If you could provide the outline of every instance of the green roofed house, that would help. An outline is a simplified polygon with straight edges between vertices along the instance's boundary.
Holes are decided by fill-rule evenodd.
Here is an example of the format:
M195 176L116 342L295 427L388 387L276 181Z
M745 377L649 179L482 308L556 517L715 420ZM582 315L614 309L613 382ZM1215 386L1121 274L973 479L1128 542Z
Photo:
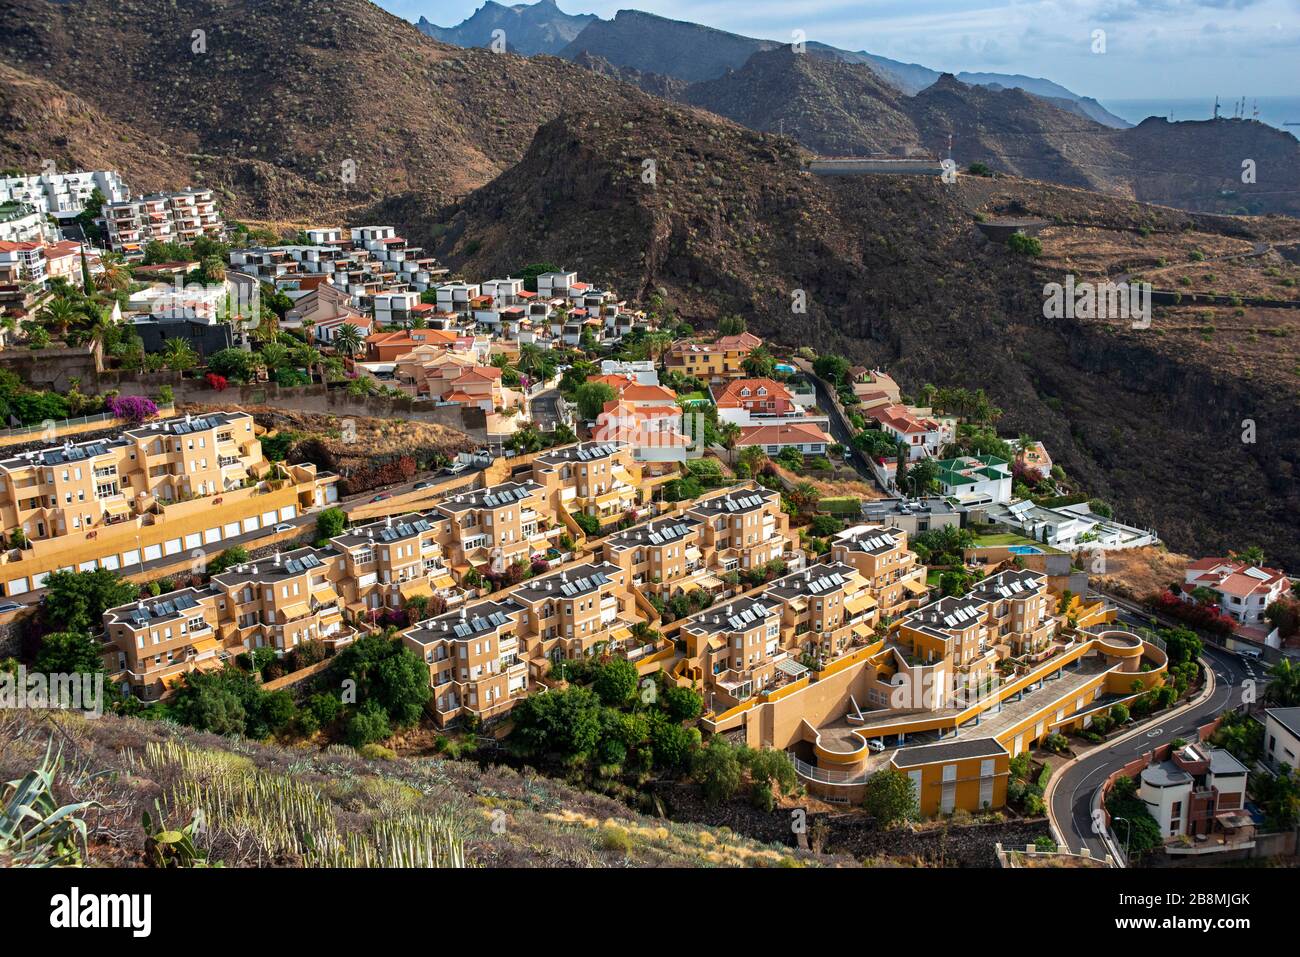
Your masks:
M967 507L990 504L1004 504L1010 501L1012 493L1012 477L1008 461L989 455L972 456L968 455L937 461L938 479L941 485L943 497L956 499L959 504Z

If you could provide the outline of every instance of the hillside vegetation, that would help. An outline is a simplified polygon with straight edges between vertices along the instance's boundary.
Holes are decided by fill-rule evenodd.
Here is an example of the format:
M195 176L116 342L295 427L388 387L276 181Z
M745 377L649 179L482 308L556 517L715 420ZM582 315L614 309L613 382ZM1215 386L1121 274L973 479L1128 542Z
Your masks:
M156 865L179 854L180 839L159 843L159 835L188 828L195 854L187 853L175 863L265 867L342 866L594 867L621 866L784 866L813 863L852 864L851 858L813 857L792 849L758 844L721 829L684 825L635 814L619 803L532 773L439 758L368 760L346 746L288 748L197 733L172 724L107 715L95 721L67 713L13 711L0 714L0 780L16 780L43 764L50 743L62 762L53 782L55 803L96 802L80 814L87 824L85 865L123 867Z

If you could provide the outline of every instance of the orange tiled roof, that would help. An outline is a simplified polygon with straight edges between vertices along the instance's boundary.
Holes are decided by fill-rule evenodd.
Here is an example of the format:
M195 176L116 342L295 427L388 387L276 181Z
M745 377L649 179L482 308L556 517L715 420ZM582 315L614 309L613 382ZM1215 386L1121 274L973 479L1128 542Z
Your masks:
M753 445L788 445L812 443L831 444L832 440L822 429L815 425L807 423L751 426L743 428L736 444L740 446Z

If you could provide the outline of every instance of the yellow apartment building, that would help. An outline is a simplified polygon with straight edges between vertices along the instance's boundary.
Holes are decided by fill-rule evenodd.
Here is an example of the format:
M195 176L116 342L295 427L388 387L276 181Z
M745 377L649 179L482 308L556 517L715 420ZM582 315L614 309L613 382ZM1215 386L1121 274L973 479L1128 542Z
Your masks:
M429 667L435 720L439 727L444 727L463 715L473 715L485 721L502 715L529 692L528 667L519 635L520 623L525 614L524 607L508 598L482 601L422 622L402 634L403 643L422 658Z
M853 566L867 582L877 603L882 620L890 621L920 605L927 595L926 568L908 548L907 533L901 529L869 524L863 524L846 529L835 536L831 546L832 561Z
M110 439L56 445L0 460L0 511L8 539L21 531L26 543L0 552L0 582L6 595L14 596L40 589L52 571L102 568L125 571L171 556L183 558L220 550L226 540L292 519L304 511L337 500L337 476L317 475L314 465L272 465L264 460L251 416L242 412L221 412L199 417L187 416L149 423Z
M994 738L972 738L896 750L890 760L890 766L908 775L912 783L920 815L926 817L951 814L959 808L971 811L1002 807L1006 802L1006 789L1010 774L1009 763L1011 755Z
M180 589L147 601L139 601L105 611L105 667L112 679L145 701L159 699L186 672L220 667L235 654L267 646L281 655L306 642L319 641L331 648L350 643L356 632L344 622L337 586L340 562L330 551L304 548L243 565L214 577L207 587Z
M509 596L524 609L520 629L534 674L543 675L551 662L592 656L599 651L628 652L636 647L630 628L645 619L637 610L628 575L609 562L586 562L579 565L531 579L513 588Z
M1050 645L1057 628L1055 612L1058 601L1049 591L1047 575L1027 569L1009 569L988 576L976 584L971 594L988 602L986 627L989 639L1002 656L1017 661L1038 659L1050 652Z
M641 523L610 535L601 541L600 546L605 561L618 567L628 576L628 580L644 594L672 595L697 588L722 587L722 580L708 574L709 567L701 550L702 521L687 515L674 514Z
M615 442L584 442L558 448L538 456L532 463L532 481L540 485L551 508L566 511L571 515L582 514L595 516L604 522L615 521L649 502L649 488L643 485L642 464L635 461L633 447Z
M877 604L865 580L850 566L839 563L817 563L770 583L763 592L765 598L778 604L780 610L783 645L796 653L821 662L830 662L849 651L851 647L875 640L875 627L879 619Z
M691 339L679 340L670 346L664 357L665 366L668 371L696 377L706 382L713 383L727 379L740 378L746 375L743 364L752 350L763 343L762 338L747 332L736 335L719 337L715 342L702 342Z
M483 489L453 494L435 505L434 511L445 518L446 531L444 549L453 568L461 575L472 567L486 566L498 572L517 561L529 561L535 556L542 556L563 532L563 527L553 514L543 486L530 480L520 482L508 481Z
M686 507L685 516L701 521L700 549L709 556L709 567L721 573L759 569L774 560L802 561L803 555L798 549L798 534L791 529L788 516L781 510L781 494L754 483L700 499Z
M781 604L759 595L740 597L696 613L683 621L679 633L686 646L686 659L698 684L706 695L706 704L710 710L724 710L745 701L785 678L796 678L807 670L782 645Z
M339 591L345 606L355 619L377 624L379 613L386 609L398 609L415 596L430 598L439 608L455 605L464 599L446 559L446 544L451 536L450 520L436 513L425 515L409 513L395 518L391 516L365 525L357 526L329 540L331 546L340 558Z

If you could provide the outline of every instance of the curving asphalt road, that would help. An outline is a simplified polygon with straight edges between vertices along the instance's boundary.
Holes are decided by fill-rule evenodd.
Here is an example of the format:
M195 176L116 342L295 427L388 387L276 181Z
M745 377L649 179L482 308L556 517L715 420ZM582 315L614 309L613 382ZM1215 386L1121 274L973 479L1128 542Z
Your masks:
M1096 751L1060 772L1051 796L1050 814L1061 839L1075 852L1087 846L1095 857L1109 853L1109 849L1092 828L1091 804L1094 793L1106 777L1149 749L1177 737L1190 738L1195 729L1222 712L1236 707L1243 702L1243 682L1252 681L1258 697L1266 680L1265 664L1206 645L1202 659L1214 669L1216 687L1206 700L1170 717L1159 717L1149 722L1143 732L1111 746ZM1131 613L1120 611L1120 621L1134 627L1145 623ZM1122 825L1116 836L1123 839Z

